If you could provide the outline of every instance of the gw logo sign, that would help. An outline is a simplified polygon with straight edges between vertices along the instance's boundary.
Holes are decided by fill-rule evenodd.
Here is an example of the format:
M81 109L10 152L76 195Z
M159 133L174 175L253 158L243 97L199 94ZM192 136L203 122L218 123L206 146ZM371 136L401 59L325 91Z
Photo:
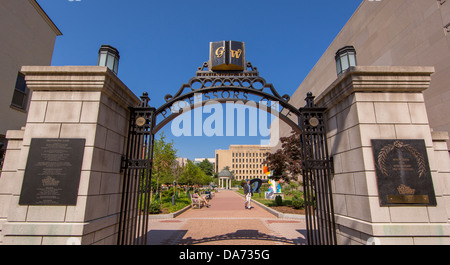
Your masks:
M227 41L222 41L218 42L210 42L210 66L212 71L241 71L245 70L245 42Z

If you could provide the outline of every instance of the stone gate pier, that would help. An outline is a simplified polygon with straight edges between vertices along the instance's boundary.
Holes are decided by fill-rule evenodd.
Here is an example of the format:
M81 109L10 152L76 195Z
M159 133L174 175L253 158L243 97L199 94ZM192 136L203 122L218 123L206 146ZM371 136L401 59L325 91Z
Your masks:
M334 161L333 194L338 240L339 244L365 244L369 243L386 244L450 244L450 160L446 142L449 137L447 133L431 131L422 92L429 88L434 67L369 67L359 66L352 68L342 75L316 99L318 106L327 107L328 142L329 151ZM386 145L384 149L378 150L374 144L388 140L400 146ZM422 150L412 148L411 141L424 143ZM424 185L425 178L429 178L433 185ZM374 155L374 151L384 151L380 154ZM429 164L425 174L425 162Z
M128 125L128 107L136 105L140 100L106 67L93 66L34 67L23 67L22 71L26 76L27 85L33 92L26 126L18 131L9 131L7 137L9 142L4 165L0 180L0 244L55 245L68 244L117 244L117 227L121 196L121 177L120 173L121 161ZM63 194L58 194L57 187L46 192L55 192L49 202L36 202L42 205L20 205L21 192L26 168L34 165L27 165L28 157L32 140L37 138L56 139L85 139L84 149L77 191L76 203L72 205L58 205ZM60 193L64 192L65 187L62 187Z

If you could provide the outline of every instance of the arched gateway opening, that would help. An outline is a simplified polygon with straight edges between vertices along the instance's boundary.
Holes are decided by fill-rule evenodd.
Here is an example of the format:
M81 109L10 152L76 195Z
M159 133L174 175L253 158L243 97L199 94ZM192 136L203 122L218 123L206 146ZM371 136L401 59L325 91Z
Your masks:
M289 124L292 129L301 133L300 141L302 152L302 171L304 190L307 231L307 244L336 244L336 236L331 187L332 163L328 154L324 116L325 109L316 107L312 93L307 94L305 107L298 109L288 103L290 99L288 95L280 96L272 84L266 82L264 78L260 77L257 68L250 63L245 61L245 52L244 43L232 42L211 43L211 54L210 61L203 64L197 71L195 76L187 83L182 85L177 94L165 96L166 103L158 108L150 107L148 94L144 93L138 106L130 107L130 119L127 144L122 163L122 170L124 177L119 229L118 244L123 245L146 244L148 231L149 215L148 211L150 200L150 187L152 171L154 138L157 132L166 125L184 112L213 103L226 103L231 102L245 104L249 102L254 102L253 106L275 115L281 120Z

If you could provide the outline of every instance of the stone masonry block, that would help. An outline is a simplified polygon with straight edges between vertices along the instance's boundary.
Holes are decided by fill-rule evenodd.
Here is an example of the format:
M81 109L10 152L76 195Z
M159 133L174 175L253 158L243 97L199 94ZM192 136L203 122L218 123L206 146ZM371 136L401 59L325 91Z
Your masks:
M409 111L408 104L406 103L390 103L392 102L387 103L375 102L374 104L377 123L390 123L409 124L411 123L411 119Z
M99 102L102 93L99 91L33 91L32 99L36 101L95 101Z
M60 132L61 124L55 123L57 124L27 124L27 126L25 130L25 133L23 143L24 146L29 146L31 143L31 139L34 138L59 138Z
M27 215L27 222L43 222L41 221L50 222L65 222L66 206L29 206L28 212Z
M334 190L333 192L340 194L355 194L355 183L354 178L352 173L349 173L345 174L335 174L334 177Z
M45 101L31 101L28 112L27 122L32 123L40 123L44 122L47 106L47 102Z
M86 146L94 146L95 142L96 134L98 125L94 124L62 124L61 129L60 138L77 138L86 139L85 147Z
M358 149L350 150L346 152L341 153L341 157L342 171L344 173L356 172L360 172L365 170L364 165L364 160L363 153L361 148Z
M374 104L370 102L358 102L355 104L359 123L376 123L376 117L375 113Z
M70 122L78 123L80 120L80 116L81 112L82 102L76 102L50 101L48 103L46 115L45 122L57 122L72 123Z
M98 117L100 105L100 102L84 102L83 101L82 106L80 121L82 123L97 123L98 121Z
M429 122L426 108L424 103L408 103L409 110L410 112L411 122L414 124L429 124Z
M389 207L391 219L392 224L393 223L428 223L429 219L427 207Z
M347 206L348 216L361 220L367 221L371 221L370 203L369 198L369 197L364 196L346 195L346 200Z

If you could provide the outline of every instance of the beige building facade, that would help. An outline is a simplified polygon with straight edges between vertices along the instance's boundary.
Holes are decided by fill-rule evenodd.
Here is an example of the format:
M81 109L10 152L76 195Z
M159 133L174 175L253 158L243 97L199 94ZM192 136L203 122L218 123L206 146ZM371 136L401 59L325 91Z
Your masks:
M257 145L230 145L229 150L216 150L215 154L216 164L215 172L219 172L228 166L233 173L236 180L242 180L259 178L262 179L267 179L267 177L263 171L263 164L265 160L267 155L271 151L270 147L263 146Z
M306 93L310 91L317 97L337 79L335 55L338 50L345 46L351 45L356 49L357 57L357 64L361 66L434 66L435 72L432 76L430 88L423 92L430 125L434 131L450 131L450 91L450 1L398 0L390 0L374 1L364 0L359 7L292 96L290 103L297 107L303 107ZM285 124L281 123L280 137L286 136L292 130Z
M50 65L52 58L56 37L62 35L60 31L35 0L5 0L0 2L0 33L2 37L0 44L0 87L2 95L0 98L0 143L5 144L5 137L7 130L17 130L26 124L29 102L31 97L30 92L25 83L24 76L20 71L21 67L25 65Z

